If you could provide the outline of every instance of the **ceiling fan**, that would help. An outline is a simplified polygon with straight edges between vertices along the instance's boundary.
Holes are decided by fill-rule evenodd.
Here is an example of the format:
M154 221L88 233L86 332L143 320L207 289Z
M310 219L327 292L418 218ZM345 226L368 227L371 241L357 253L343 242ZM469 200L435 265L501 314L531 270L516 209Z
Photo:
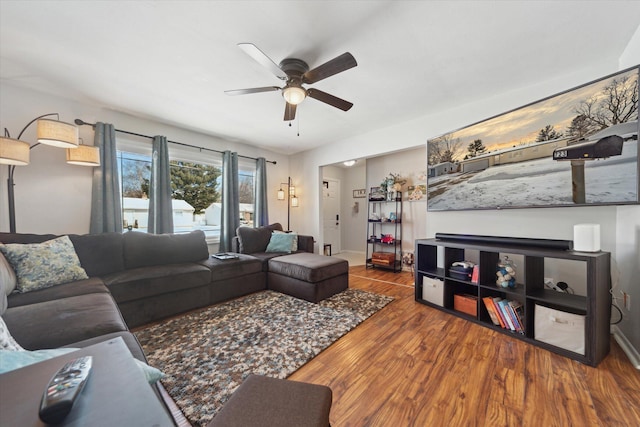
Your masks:
M347 52L313 69L309 69L308 63L296 58L285 58L278 65L252 43L241 43L237 45L253 59L268 69L277 77L285 82L285 87L272 86L224 91L228 95L240 95L281 90L286 103L284 121L292 121L295 117L297 105L307 97L313 98L347 112L354 104L317 89L303 87L303 84L312 84L331 76L357 66L355 58Z

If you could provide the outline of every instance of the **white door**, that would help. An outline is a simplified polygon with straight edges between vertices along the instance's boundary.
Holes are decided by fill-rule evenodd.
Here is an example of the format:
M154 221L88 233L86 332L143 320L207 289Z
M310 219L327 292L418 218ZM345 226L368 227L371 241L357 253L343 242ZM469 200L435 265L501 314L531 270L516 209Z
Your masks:
M323 198L323 227L324 225L323 239L325 245L331 244L331 254L341 252L340 241L341 243L341 233L340 226L341 222L340 213L340 181L329 178L324 178L322 190ZM324 248L320 248L322 251L324 254Z

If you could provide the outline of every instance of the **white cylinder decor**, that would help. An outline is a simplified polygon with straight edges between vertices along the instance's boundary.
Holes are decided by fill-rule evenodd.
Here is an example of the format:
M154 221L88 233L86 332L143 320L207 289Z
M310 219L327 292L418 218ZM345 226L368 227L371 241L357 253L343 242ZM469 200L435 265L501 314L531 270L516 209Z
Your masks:
M596 252L600 251L600 224L576 224L574 227L574 237L573 248L575 251L590 252Z

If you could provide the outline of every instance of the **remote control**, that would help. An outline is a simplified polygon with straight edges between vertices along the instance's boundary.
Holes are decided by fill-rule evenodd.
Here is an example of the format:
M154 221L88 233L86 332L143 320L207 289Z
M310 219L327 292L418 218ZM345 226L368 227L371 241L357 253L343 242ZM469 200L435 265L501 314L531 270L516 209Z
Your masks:
M43 394L39 412L39 416L42 421L48 424L58 424L66 417L71 410L77 398L85 385L91 370L92 360L92 356L83 356L75 359L67 363L53 376Z

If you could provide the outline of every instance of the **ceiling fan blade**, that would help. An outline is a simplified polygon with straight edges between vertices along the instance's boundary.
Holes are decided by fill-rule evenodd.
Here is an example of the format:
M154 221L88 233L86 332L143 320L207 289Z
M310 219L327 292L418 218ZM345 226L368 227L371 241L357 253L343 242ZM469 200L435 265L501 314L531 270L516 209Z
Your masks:
M348 111L353 105L353 104L340 98L339 98L317 89L309 88L311 89L307 89L307 95L310 97L345 111Z
M258 48L254 44L250 43L239 43L238 46L241 49L252 58L260 64L268 69L281 80L287 80L288 76L285 72L281 70L279 66Z
M307 71L303 76L303 82L306 83L312 84L331 76L357 66L357 63L354 57L348 52L343 54L311 70Z
M252 88L233 90L229 90L225 91L225 94L234 96L236 95L251 94L253 93L268 92L280 90L280 88L276 86L269 86L271 87L266 87Z
M295 118L296 111L297 107L297 105L286 103L284 118L284 121L293 121Z

